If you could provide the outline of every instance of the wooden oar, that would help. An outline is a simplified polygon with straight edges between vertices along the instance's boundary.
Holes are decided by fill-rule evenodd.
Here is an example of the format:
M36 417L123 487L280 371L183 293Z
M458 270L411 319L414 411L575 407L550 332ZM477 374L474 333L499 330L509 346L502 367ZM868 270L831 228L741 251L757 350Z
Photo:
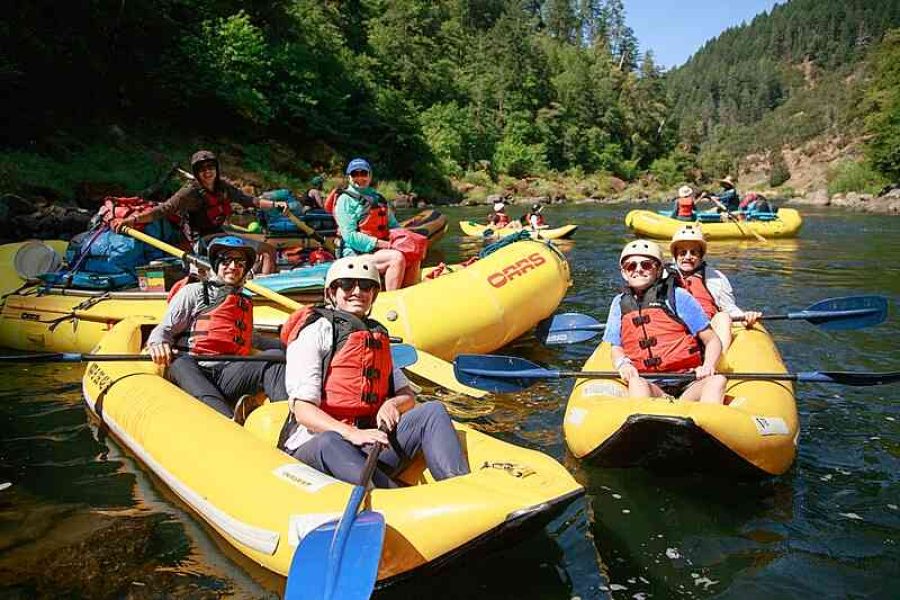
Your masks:
M330 600L335 597L344 600L363 600L369 598L376 583L386 525L383 514L369 510L356 514L365 497L382 448L381 444L375 444L366 461L359 484L354 486L345 509L339 522L330 522L319 526L304 537L294 553L287 579L284 600Z
M830 298L820 301L802 310L780 314L762 316L760 320L804 320L828 330L853 330L878 325L886 319L888 308L887 300L884 296L871 295ZM605 324L601 323L591 316L579 313L561 313L544 320L536 327L535 336L542 343L550 345L579 343L592 339L599 332L605 330ZM738 317L734 321L743 321L743 317Z
M617 371L567 371L547 368L522 358L496 355L464 355L457 356L454 362L456 376L464 383L493 393L510 393L525 390L541 380L567 378L604 378L615 379L621 377ZM794 373L723 373L727 378L733 380L768 380L827 383L855 386L870 386L900 382L900 372L875 373L864 372L813 371ZM694 373L646 373L641 376L649 379L690 380L696 379Z
M103 354L81 353L37 353L33 354L0 356L0 364L18 362L30 363L63 362L131 361L147 361L152 359L149 354ZM208 360L238 362L285 362L285 355L221 355L209 356L193 355L199 360ZM416 362L418 355L416 349L408 344L391 344L392 361L395 367L407 368ZM180 355L176 351L175 356Z
M411 372L431 381L439 386L461 394L469 394L469 388L461 385L452 374L452 365L435 356L417 348L420 360L416 363L407 367ZM121 229L120 233L130 235L136 239L185 261L189 261L206 268L211 268L208 261L132 228L126 226ZM251 281L246 281L243 286L254 293L264 297L292 311L299 310L303 305L285 296ZM443 365L436 369L435 365Z
M719 208L734 222L736 226L743 236L747 237L746 231L742 226L739 218L729 211L725 205L718 200L715 196L705 196L708 198ZM766 243L768 240L751 228L748 230L757 240Z

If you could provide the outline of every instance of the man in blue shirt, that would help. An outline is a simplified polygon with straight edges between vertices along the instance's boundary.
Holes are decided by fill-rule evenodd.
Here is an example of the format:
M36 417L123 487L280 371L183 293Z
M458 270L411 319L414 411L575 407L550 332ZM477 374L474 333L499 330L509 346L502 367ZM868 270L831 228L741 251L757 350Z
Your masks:
M715 367L722 353L721 342L710 326L709 319L698 302L685 290L672 286L662 278L662 253L657 243L647 240L637 240L626 245L620 256L621 274L627 285L625 291L614 298L610 307L603 340L612 346L611 355L614 367L628 386L630 397L680 396L682 400L722 404L726 382L725 376L716 374ZM694 372L696 379L683 384L650 383L640 375L662 372Z

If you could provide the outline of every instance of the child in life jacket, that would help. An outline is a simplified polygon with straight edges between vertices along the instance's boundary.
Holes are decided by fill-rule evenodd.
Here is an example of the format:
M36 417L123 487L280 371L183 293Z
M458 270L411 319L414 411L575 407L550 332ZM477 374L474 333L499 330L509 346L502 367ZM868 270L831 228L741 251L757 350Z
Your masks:
M681 400L714 403L723 403L726 380L724 376L716 374L715 367L721 355L721 342L710 326L709 320L696 300L683 289L668 285L662 277L663 261L661 250L654 241L636 240L626 245L620 255L620 270L627 287L611 302L603 341L611 344L613 365L627 385L630 397L649 397L678 396ZM686 383L650 382L641 376L664 372L694 373L696 378Z
M234 416L236 404L245 396L252 397L262 389L271 401L287 400L284 362L250 362L217 360L217 355L250 355L253 344L253 301L243 293L243 284L256 256L256 251L243 240L233 235L215 238L210 245L208 254L214 274L209 280L185 284L172 295L162 320L152 331L147 342L147 349L154 363L168 368L167 377L174 383L207 405L229 418ZM279 359L283 354L280 349L263 352Z
M732 341L732 324L734 320L743 320L746 327L751 328L763 314L759 311L742 311L736 304L733 289L727 277L721 272L708 266L704 259L707 247L707 243L701 229L695 225L685 225L674 234L670 244L670 250L674 261L670 276L674 285L686 290L696 299L711 322L711 326L722 342L723 352L729 348Z
M281 433L278 447L306 464L346 482L357 483L367 458L367 447L377 443L385 446L372 480L377 487L398 487L392 476L400 473L419 452L423 453L428 468L437 481L469 473L469 467L460 445L455 429L443 404L436 401L418 403L403 372L393 366L387 329L368 316L380 288L380 278L372 256L364 255L339 259L328 270L324 293L326 308L308 307L293 313L282 328L281 339L287 347L286 386L290 400L290 411Z

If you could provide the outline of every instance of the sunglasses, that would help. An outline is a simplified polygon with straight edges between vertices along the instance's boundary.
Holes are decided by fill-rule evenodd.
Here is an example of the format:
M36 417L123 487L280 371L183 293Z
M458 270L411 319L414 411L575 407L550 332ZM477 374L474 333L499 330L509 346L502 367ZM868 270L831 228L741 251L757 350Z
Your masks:
M685 256L689 254L696 257L702 257L704 252L700 249L690 248L677 248L675 252L675 256L678 257Z
M357 285L361 291L370 291L378 287L377 283L371 280L365 279L340 278L333 283L333 287L338 287L346 293L351 292Z
M643 260L636 260L624 262L622 265L622 269L627 273L632 273L639 268L643 271L651 271L657 267L657 261L650 259L645 259Z
M211 171L209 170L215 171L217 167L215 163L209 162L211 163L203 163L199 165L198 170L200 172L207 171Z
M353 170L350 175L353 176L368 176L369 172L368 171L360 170Z
M247 267L247 262L245 258L239 257L226 257L219 259L219 264L223 266L228 266L232 264L238 267L245 268Z

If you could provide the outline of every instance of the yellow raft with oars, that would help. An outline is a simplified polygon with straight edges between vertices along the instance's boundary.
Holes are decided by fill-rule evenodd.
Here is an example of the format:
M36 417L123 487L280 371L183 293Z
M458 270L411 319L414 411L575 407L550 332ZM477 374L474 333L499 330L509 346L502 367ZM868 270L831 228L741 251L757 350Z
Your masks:
M387 327L391 334L420 349L446 359L463 352L490 352L510 342L553 313L563 298L570 283L569 267L563 255L547 243L525 240L507 245L467 267L405 289L379 294L373 309L373 316ZM166 308L165 293L132 291L100 292L52 288L46 289L37 284L21 289L26 282L13 271L7 270L0 272L5 277L0 286L6 293L0 313L0 346L20 350L68 352L89 352L115 323L129 316L143 316L154 321L160 319ZM287 315L286 309L259 298L254 311L255 324L272 328L282 324ZM19 245L0 246L0 253L15 257Z
M527 227L506 227L497 229L490 226L477 223L473 221L460 221L459 224L461 229L465 235L477 237L495 237L499 238L525 231L534 239L552 240L559 239L567 239L573 236L579 226L572 224L568 224L560 227L534 230Z
M699 224L707 240L723 240L756 239L757 235L766 238L791 238L797 235L802 225L802 219L798 210L787 208L779 208L776 219L765 221L735 221L726 217L727 221L713 222L702 221ZM689 222L647 210L632 210L625 216L625 224L639 236L655 239L671 239L675 232Z
M564 434L569 449L576 457L590 460L605 466L625 467L640 465L657 468L684 470L706 470L724 473L747 472L774 475L786 472L795 458L799 427L793 384L789 381L728 379L725 405L716 405L657 398L628 398L625 384L613 379L578 379L570 396L564 420ZM724 374L744 372L785 373L786 369L772 338L757 324L753 329L734 327L734 342L718 364L718 371ZM605 343L599 346L583 367L583 371L613 371L609 345Z
M244 427L225 418L164 379L153 362L100 362L88 363L82 386L87 404L108 430L170 489L239 552L273 572L286 575L299 540L315 527L340 517L353 486L316 471L275 448L287 411L287 402L267 404L251 413ZM511 538L540 528L585 492L560 463L543 454L500 441L460 424L455 425L472 473L435 483L420 457L398 477L409 487L372 490L365 508L383 513L387 527L377 579L384 584L440 567L453 558L483 550L488 544L502 548ZM116 324L97 347L97 353L130 354L140 352L149 324L146 319L130 318Z

